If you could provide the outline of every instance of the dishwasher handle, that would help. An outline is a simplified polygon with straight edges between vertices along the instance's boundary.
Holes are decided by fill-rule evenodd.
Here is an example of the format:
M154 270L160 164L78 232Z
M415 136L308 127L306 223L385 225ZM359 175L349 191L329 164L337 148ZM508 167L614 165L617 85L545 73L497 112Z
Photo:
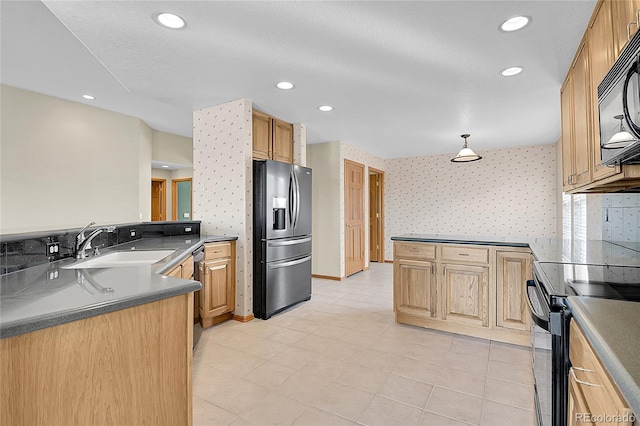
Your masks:
M199 247L199 248L192 252L193 258L194 263L198 263L203 261L205 257L204 248L203 246Z

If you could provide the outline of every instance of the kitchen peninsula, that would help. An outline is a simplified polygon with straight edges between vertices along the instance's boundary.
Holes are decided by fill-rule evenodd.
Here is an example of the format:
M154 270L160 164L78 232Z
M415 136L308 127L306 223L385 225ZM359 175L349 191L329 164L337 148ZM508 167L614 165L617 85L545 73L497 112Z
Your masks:
M587 241L544 239L509 239L502 237L479 237L424 234L406 234L390 238L394 241L394 309L397 322L510 343L529 345L530 316L526 300L525 281L532 279L532 261L606 264L640 266L640 253L621 244L599 241Z
M175 278L164 275L191 260L192 252L206 243L235 240L235 237L187 235L139 239L105 249L103 256L113 252L128 252L158 250L174 251L168 256L152 265L80 268L74 259L65 259L31 267L0 276L0 336L0 370L3 380L0 402L0 424L64 424L72 421L79 424L191 424L192 408L193 292L201 289L201 283L188 279Z

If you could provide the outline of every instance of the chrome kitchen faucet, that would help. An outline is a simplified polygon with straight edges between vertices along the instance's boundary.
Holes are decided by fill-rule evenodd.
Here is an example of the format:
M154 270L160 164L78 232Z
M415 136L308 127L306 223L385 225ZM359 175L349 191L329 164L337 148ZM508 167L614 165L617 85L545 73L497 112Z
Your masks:
M85 237L84 232L88 227L93 225L96 222L91 222L80 231L76 237L76 259L84 259L86 256L86 250L91 248L91 241L98 235L103 232L115 232L116 227L112 226L100 227L90 233L88 237ZM95 255L99 254L97 247L95 249Z

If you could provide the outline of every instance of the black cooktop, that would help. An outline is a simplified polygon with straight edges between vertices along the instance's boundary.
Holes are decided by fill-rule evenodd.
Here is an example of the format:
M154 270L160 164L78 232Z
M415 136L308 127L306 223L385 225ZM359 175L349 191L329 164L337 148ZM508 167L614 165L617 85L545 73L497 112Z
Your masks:
M566 296L584 296L640 302L640 267L626 266L594 265L555 263L547 262L534 262L534 272L537 279L549 295L561 297Z

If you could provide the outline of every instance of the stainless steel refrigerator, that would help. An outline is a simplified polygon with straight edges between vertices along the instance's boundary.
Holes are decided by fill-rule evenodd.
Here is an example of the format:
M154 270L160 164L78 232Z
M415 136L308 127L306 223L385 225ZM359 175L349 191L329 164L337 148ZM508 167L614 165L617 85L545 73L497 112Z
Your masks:
M253 165L253 237L254 258L253 267L253 300L254 316L266 320L276 313L305 300L309 300L311 296L311 233L312 229L311 216L312 172L310 168L269 160L254 160Z

